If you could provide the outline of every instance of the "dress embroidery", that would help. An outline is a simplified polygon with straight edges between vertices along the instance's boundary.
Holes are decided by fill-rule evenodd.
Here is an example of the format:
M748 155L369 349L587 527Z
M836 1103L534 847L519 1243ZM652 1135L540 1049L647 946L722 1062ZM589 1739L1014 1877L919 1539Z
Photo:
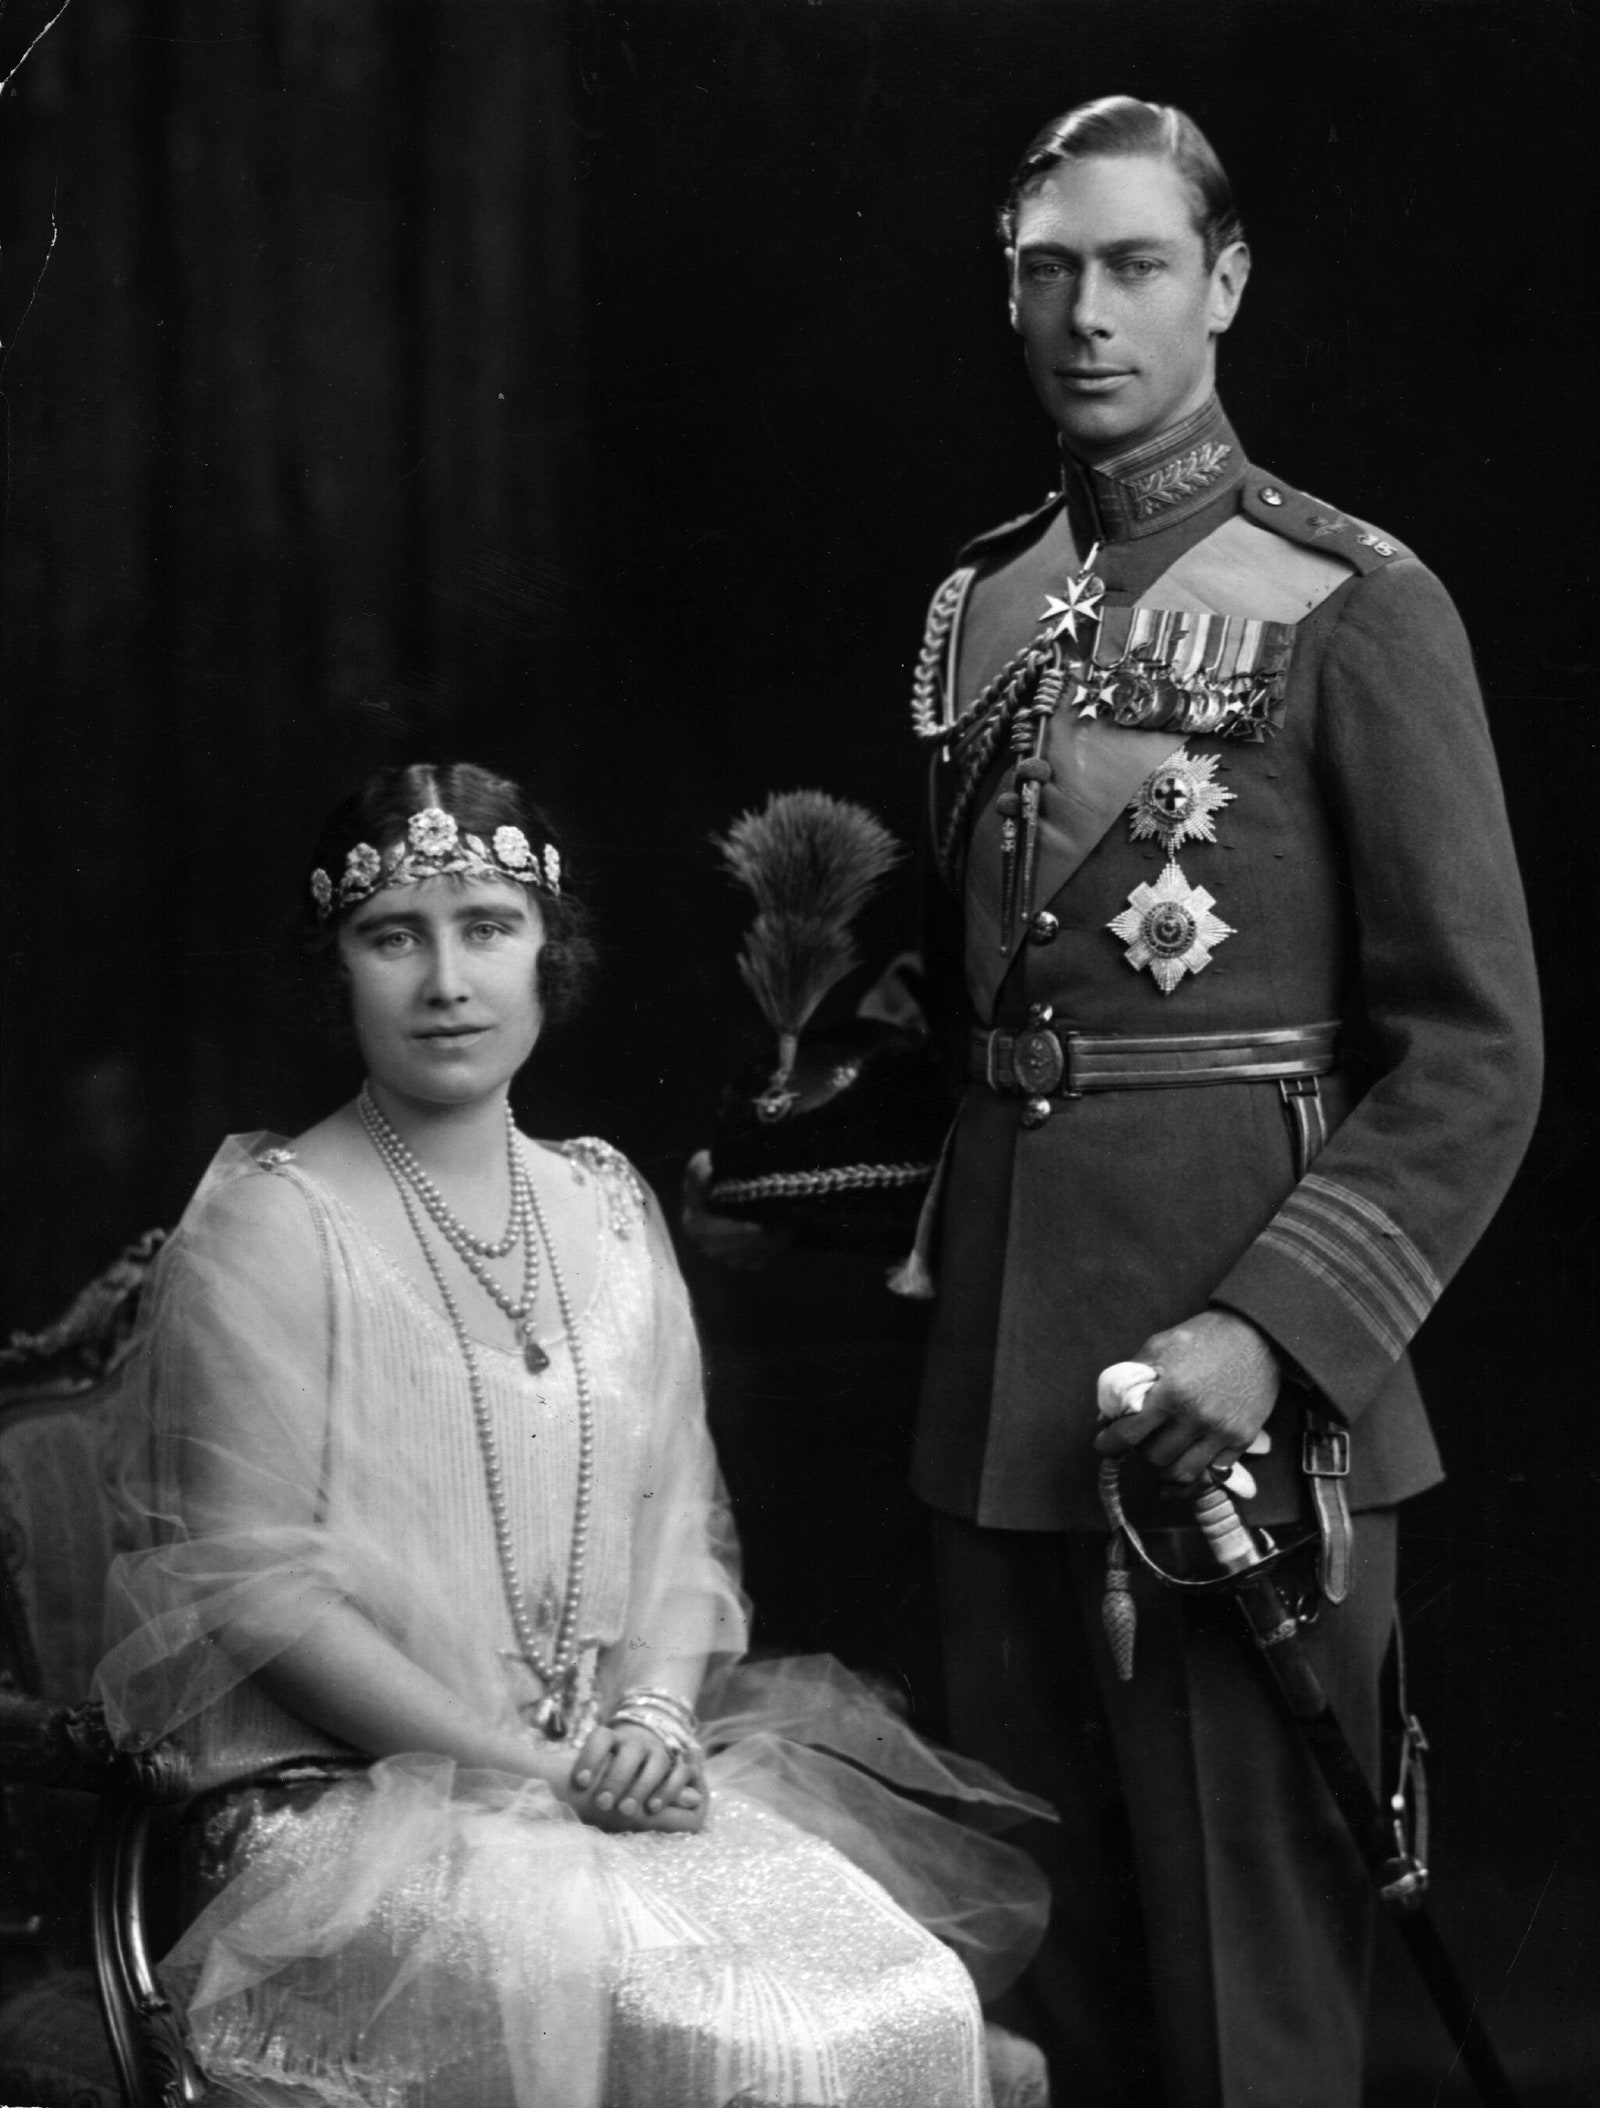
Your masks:
M599 1137L578 1137L556 1145L573 1166L580 1183L585 1171L598 1177L606 1201L610 1227L619 1238L627 1239L632 1228L647 1219L648 1189L626 1156L612 1145Z

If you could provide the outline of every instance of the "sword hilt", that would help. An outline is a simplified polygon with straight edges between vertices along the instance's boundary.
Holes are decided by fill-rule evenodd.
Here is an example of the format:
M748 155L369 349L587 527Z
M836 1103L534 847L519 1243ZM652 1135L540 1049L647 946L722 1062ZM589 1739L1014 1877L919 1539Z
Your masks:
M1209 1483L1204 1485L1194 1501L1194 1518L1219 1564L1228 1573L1243 1573L1263 1563L1262 1555L1244 1524L1232 1499L1220 1484Z

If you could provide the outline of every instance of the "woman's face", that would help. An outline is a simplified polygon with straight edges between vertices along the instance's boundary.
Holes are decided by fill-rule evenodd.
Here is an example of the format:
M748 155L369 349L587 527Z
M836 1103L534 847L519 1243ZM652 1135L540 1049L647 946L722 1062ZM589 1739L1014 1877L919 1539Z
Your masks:
M431 1104L466 1104L507 1086L537 1043L542 1021L535 971L545 935L539 907L529 890L510 880L437 877L377 892L352 913L338 931L338 952L349 977L353 1029L371 1077L400 1097Z

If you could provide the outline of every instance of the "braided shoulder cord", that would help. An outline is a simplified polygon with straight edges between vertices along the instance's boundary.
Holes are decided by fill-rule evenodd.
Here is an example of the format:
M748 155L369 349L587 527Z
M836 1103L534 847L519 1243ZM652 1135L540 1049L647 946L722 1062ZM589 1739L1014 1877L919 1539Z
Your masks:
M962 829L998 746L1041 674L1059 659L1055 645L1032 643L1015 655L990 682L961 722L977 726L958 764L962 773L938 847L938 858L947 876L953 879Z
M941 667L946 657L955 615L975 574L974 567L964 566L951 574L938 589L930 606L913 680L912 711L914 729L918 739L933 740L945 737L945 727L940 723Z

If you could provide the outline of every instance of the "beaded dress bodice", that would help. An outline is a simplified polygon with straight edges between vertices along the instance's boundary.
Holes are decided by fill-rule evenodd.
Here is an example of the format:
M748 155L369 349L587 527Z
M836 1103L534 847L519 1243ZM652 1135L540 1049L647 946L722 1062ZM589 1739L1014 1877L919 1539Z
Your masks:
M327 1450L320 1521L334 1536L348 1529L401 1548L448 1593L448 1622L487 1640L499 1666L504 1706L519 1709L543 1695L541 1682L521 1659L497 1560L481 1457L456 1336L397 1261L320 1181L281 1151L261 1174L293 1182L314 1219L325 1260L328 1336ZM561 1153L569 1175L593 1188L592 1232L601 1253L587 1305L575 1313L596 1399L595 1505L581 1602L579 1706L567 1740L580 1740L592 1718L597 1659L620 1638L628 1600L632 1531L651 1457L651 1272L642 1235L643 1199L622 1160L578 1144ZM549 1365L532 1373L518 1351L475 1342L488 1407L493 1416L529 1620L546 1645L559 1612L578 1476L576 1384L568 1343L554 1334L544 1339ZM193 1723L189 1733L199 1783L208 1786L285 1758L331 1753L338 1746L274 1703L254 1683L241 1683ZM405 1466L376 1476L357 1464L381 1444Z

